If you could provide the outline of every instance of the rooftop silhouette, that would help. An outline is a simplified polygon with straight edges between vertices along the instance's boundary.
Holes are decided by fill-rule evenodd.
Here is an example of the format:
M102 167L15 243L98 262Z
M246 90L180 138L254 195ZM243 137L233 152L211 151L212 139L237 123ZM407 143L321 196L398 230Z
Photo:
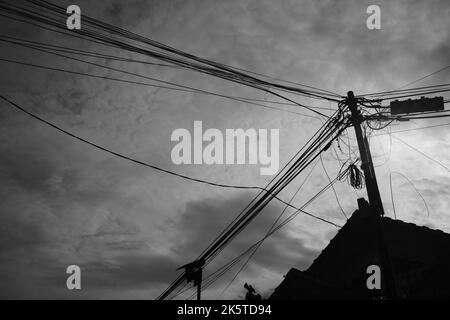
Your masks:
M448 273L450 262L450 234L409 223L380 216L374 213L363 199L358 199L359 207L307 270L303 271L292 268L286 275L284 280L275 290L270 299L281 300L310 299L378 299L386 298L409 299L419 298L423 299L450 298L450 277ZM367 288L366 281L370 275L366 272L369 265L381 266L381 290ZM389 293L389 273L391 273L394 287L393 292ZM383 259L383 249L386 254Z

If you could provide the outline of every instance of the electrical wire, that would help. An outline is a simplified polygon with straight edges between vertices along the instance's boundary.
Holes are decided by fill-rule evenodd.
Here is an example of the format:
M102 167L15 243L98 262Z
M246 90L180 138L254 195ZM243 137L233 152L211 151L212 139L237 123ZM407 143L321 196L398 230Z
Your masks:
M391 174L394 173L399 175L405 179L414 189L415 191L419 196L423 202L425 206L427 213L428 218L430 216L430 212L427 204L424 198L415 186L410 179L403 174L399 172L393 171L392 170Z
M61 57L111 70L136 76L155 81L167 83L172 85L185 88L190 90L181 90L186 92L201 93L219 95L214 93L203 90L192 88L153 78L144 76L140 74L129 72L128 71L97 64L89 61L78 59L60 54L55 53L60 52L110 60L125 62L130 62L155 66L170 67L178 69L184 68L175 65L154 63L146 61L131 59L110 55L99 54L94 52L60 46L56 46L34 41L8 36L0 35L0 41L9 43L51 54ZM230 98L275 104L295 106L297 105L293 103L258 99L256 99L245 97L232 97ZM309 106L307 107L314 109L330 110L330 108Z
M141 36L139 36L127 31L104 23L86 16L84 16L84 21L85 27L77 32L87 37L106 43L120 47L127 50L143 54L169 62L193 68L198 71L220 77L224 79L242 84L259 89L296 104L302 107L309 108L288 98L274 92L264 87L271 87L277 89L286 90L320 98L325 98L334 101L338 100L320 95L310 91L267 82L236 71L224 65L194 56ZM29 9L25 12L26 8L11 4L2 7L6 12L20 16L59 28L66 28L60 21L51 20L49 16ZM99 30L109 32L122 37L149 45L170 53L171 55L164 55L159 52L136 47L122 41L107 36L107 35L98 33ZM45 1L29 1L36 5L44 7L49 10L59 11L61 15L65 14L64 9ZM176 55L196 62L188 64L187 60L181 60L172 56ZM85 25L97 27L96 34ZM325 116L316 110L310 109L309 110L323 116Z
M392 182L392 172L389 172L389 177L390 193L391 199L393 210L394 218L397 219L395 205L393 193Z
M450 172L450 169L439 161L433 158L422 151L413 146L409 144L403 140L395 136L393 136L394 139L398 141L399 141L413 150L417 152L428 159L437 164L448 172Z
M337 203L345 219L348 220L348 218L340 203L339 198L333 185L331 185ZM331 179L327 171L323 161L322 155L319 156L322 167L324 171L329 182L331 183Z
M194 178L184 175L165 169L131 158L124 155L111 150L92 142L78 136L40 117L35 114L30 112L4 96L0 94L0 98L6 102L10 105L23 112L29 116L73 138L91 146L98 149L115 156L134 163L174 176L184 179L192 181L217 187L237 189L250 189L259 190L263 192L267 192L268 191L264 188L256 186L245 186L226 184L217 183L205 180ZM273 197L284 203L286 204L285 201L277 197Z
M342 110L339 110L337 116L329 121L323 128L320 134L306 149L303 153L277 181L268 189L268 193L263 195L257 200L258 196L247 206L203 252L195 261L206 261L205 266L221 252L225 246L243 230L264 208L271 200L273 196L278 194L288 184L305 168L330 146L331 142L344 130L350 125L348 117L346 123L337 124L343 116ZM173 285L169 286L157 299L164 299L183 281L181 280ZM325 146L319 149L319 146L324 144L324 142L330 140ZM299 211L306 214L304 210ZM301 150L309 144L307 143Z
M434 85L419 87L412 88L400 90L394 90L379 92L368 94L366 94L358 95L357 98L368 97L366 96L376 97L391 96L396 94L411 93L418 93L430 91L430 89L434 89L443 88L450 86L450 82L446 84L442 84ZM382 99L377 98L379 99L373 99L373 101L378 101Z
M268 230L265 235L257 244L247 259L238 271L224 288L220 294L216 299L219 299L226 291L231 285L238 276L241 273L263 243L265 239L269 236L271 232L275 227L278 222L282 217L289 206L285 205L283 209L274 221ZM296 191L292 196L289 201L291 204L295 198L302 188L314 170L318 163L317 160L309 172L304 179Z
M424 76L423 76L416 80L406 83L406 84L399 87L394 90L396 90L401 89L416 83L421 81L429 77L446 70L450 68L450 65L448 65L438 70Z
M215 271L204 279L207 282L203 285L203 289L207 288L215 282L227 272L232 269L235 265L241 261L243 257L253 249L260 245L264 241L286 225L296 217L301 211L297 210L290 215L281 223L269 232L262 238L249 247L239 255ZM307 202L301 206L301 210L305 208L326 191L333 184L339 179L335 178L334 180L323 188L311 198ZM342 226L337 226L340 228Z
M400 130L392 131L390 132L391 134L405 132L420 130L425 129L434 128L439 127L446 126L450 125L450 123L443 123L445 124L441 124L435 125L427 126L415 128ZM384 133L380 134L375 134L371 135L371 137L382 136L382 135L386 135L388 133Z
M151 87L191 93L201 93L220 97L244 103L251 105L279 111L298 115L306 117L314 118L318 118L318 117L301 113L295 111L283 109L279 108L249 101L244 98L237 98L230 96L220 94L213 92L207 91L200 89L194 89L190 90L173 87L158 85L148 83L111 77L81 72L65 69L36 64L19 61L15 60L7 59L0 58L0 61L16 64L37 68L55 71L83 76L100 79L131 84L141 85Z

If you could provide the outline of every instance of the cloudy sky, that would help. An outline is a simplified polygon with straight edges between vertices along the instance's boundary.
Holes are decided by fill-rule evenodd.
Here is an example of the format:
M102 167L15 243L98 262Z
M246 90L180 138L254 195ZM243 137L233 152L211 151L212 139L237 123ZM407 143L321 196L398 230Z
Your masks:
M217 188L179 179L111 156L62 134L1 102L0 125L0 298L87 298L154 299L176 276L176 268L194 259L254 196L253 192ZM193 54L230 65L344 94L350 89L359 94L393 89L450 64L450 4L446 1L397 1L193 0L130 0L84 1L58 1L63 6L78 4L83 13ZM249 128L280 129L280 167L287 161L322 123L316 119L258 107L216 97L178 92L61 73L1 62L0 93L29 110L80 136L116 151L155 165L187 175L221 183L263 186L271 176L260 176L258 165L174 165L171 161L171 133L178 128L192 129L194 120L202 120L204 128ZM393 171L392 180L397 218L450 232L450 180L448 171L389 135L371 137L371 146L386 214L393 216L389 187L389 173ZM336 228L300 214L296 220L267 240L244 270L221 297L234 299L242 296L244 282L250 283L261 293L270 294L290 268L306 269L336 233ZM97 62L164 80L231 95L274 100L261 92L195 73L159 67L91 59ZM1 18L2 34L32 40L137 58L144 58L83 42ZM449 167L450 132L448 126L393 134ZM207 274L244 250L264 234L284 206L274 202L208 267ZM96 74L123 77L110 71L8 44L1 43L0 57ZM346 223L331 190L307 208L310 212L341 224ZM292 204L300 206L328 182L320 163ZM356 199L365 193L353 191L345 182L335 186L343 209L349 216L356 208ZM82 290L69 292L66 287L66 266L78 264L82 271ZM366 29L367 7L375 3L381 7L381 30ZM392 131L446 123L446 118L391 125ZM234 269L204 293L206 298L216 298L238 269ZM326 153L323 160L331 177L338 173L340 166L332 153ZM449 71L432 76L416 85L449 83ZM300 175L279 197L289 200L306 175ZM296 97L300 103L335 109L334 103ZM287 106L283 108L311 115L309 111ZM429 207L429 216L416 189L420 192Z

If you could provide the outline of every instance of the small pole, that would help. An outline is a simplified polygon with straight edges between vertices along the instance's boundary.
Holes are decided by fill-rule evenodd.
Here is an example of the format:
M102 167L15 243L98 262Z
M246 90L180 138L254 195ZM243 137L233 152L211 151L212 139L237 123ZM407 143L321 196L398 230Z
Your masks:
M198 276L197 283L197 300L201 300L201 291L202 275L202 268L201 268L197 271L198 273L197 278Z
M205 263L205 259L200 259L187 264L180 267L176 270L185 269L185 276L186 280L188 283L193 282L194 287L197 287L197 300L201 300L201 290L202 274L202 270Z

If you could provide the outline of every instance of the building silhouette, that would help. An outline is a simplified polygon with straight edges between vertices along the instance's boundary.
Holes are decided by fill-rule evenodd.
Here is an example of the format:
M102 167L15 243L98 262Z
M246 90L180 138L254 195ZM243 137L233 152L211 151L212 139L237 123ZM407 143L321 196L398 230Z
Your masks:
M315 299L445 299L450 297L450 234L398 220L394 220L374 213L364 199L358 199L359 207L307 270L303 271L292 268L286 275L284 280L275 290L269 299L280 300ZM367 272L367 267L373 265L380 266L381 282L381 289L368 289L367 280L370 276Z

